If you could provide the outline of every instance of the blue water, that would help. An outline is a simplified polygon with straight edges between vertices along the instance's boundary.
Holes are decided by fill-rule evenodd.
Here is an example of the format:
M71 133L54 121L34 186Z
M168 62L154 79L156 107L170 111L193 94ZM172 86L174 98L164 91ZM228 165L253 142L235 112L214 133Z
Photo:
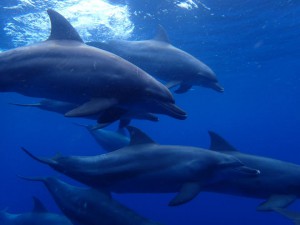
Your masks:
M125 16L110 23L119 32L117 37L137 40L151 38L154 34L158 24L162 24L167 31L173 45L177 46L199 58L214 70L225 89L224 94L217 93L212 90L197 87L185 94L175 96L177 104L188 112L188 120L180 121L164 116L160 116L160 123L154 123L143 121L135 121L131 124L142 129L160 144L177 144L209 147L208 130L217 131L241 151L284 160L300 164L300 141L299 137L300 121L300 38L300 2L295 0L276 1L258 0L239 1L235 0L207 0L199 1L145 0L141 1L127 0L109 2L119 7L127 6ZM20 149L20 145L40 155L51 156L59 152L65 155L95 155L103 152L86 130L73 125L73 121L88 122L82 119L70 119L54 113L27 108L18 108L7 103L14 102L34 102L31 98L11 93L0 93L1 114L0 161L1 180L0 191L0 209L8 207L10 212L20 212L29 211L32 205L31 196L35 195L41 198L50 211L60 212L43 184L26 182L17 178L17 174L34 176L43 175L56 175L67 181L71 181L29 158ZM256 212L255 208L263 200L209 193L200 193L196 199L182 206L171 208L166 205L173 195L135 194L114 195L114 197L146 217L164 224L175 225L187 224L220 225L226 224L239 225L291 224L291 222L274 213L264 213ZM47 36L49 31L44 25L26 30L31 25L12 19L17 16L43 12L51 5L51 1L44 5L37 1L2 0L0 4L0 49L8 49L32 42ZM109 29L94 27L90 34L83 33L90 40L102 40L115 37ZM300 212L300 206L297 202L290 207ZM104 13L102 9L96 9L91 13ZM10 29L5 29L10 22L14 27ZM36 40L27 40L33 34ZM74 5L81 1L70 1ZM124 18L129 19L125 25ZM191 2L185 5L180 3ZM57 7L61 5L52 3ZM25 31L29 32L24 36Z

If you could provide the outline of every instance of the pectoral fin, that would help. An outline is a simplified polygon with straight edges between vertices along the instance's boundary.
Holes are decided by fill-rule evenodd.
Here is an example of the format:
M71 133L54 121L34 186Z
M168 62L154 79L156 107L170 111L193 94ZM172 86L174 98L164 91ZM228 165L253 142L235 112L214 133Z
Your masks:
M181 81L174 80L169 82L165 85L168 89L170 89L176 86L181 84Z
M292 203L297 199L297 196L293 195L271 195L269 199L259 205L257 208L258 211L272 211L277 208L284 208L291 204Z
M104 111L108 109L117 104L117 100L116 99L108 98L95 98L87 102L80 106L66 113L65 116L70 117L77 117L94 115Z
M181 83L180 87L176 90L175 89L175 93L180 94L187 92L190 88L191 90L192 85L185 83Z
M196 197L201 190L201 185L198 183L187 183L183 185L179 193L170 201L169 206L175 206L183 204L191 200Z

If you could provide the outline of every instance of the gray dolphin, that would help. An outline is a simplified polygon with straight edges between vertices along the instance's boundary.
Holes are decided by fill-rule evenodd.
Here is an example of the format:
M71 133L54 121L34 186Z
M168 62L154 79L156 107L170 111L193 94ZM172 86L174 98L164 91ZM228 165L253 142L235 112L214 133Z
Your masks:
M160 225L141 216L112 198L109 192L99 189L93 189L73 186L53 177L37 178L30 178L22 177L24 179L43 182L51 194L56 203L62 211L71 221L84 225L155 225Z
M54 112L61 114L64 114L79 106L79 105L72 103L68 102L60 101L49 99L43 99L39 101L32 103L11 103L9 104L19 106L25 107L40 108L38 109ZM92 117L88 117L86 118L90 118ZM93 119L95 119L94 117Z
M214 151L233 156L237 158L250 167L256 168L261 171L260 176L235 179L228 179L218 183L212 184L206 187L208 191L212 191L217 192L254 198L268 199L258 206L256 210L265 211L272 211L279 208L284 208L300 197L300 166L292 163L286 162L280 160L242 153L238 151L222 137L213 132L209 132L211 139L211 144L210 149L214 150Z
M84 116L99 115L98 123L110 123L117 120L124 114L136 115L148 113L152 113L165 114L178 119L186 119L186 113L176 106L172 95L167 88L148 74L133 64L109 52L92 47L84 44L77 32L67 20L61 15L53 10L47 10L51 21L51 34L48 40L32 45L15 49L0 53L0 92L17 92L27 96L45 98L68 102L79 106L71 110L64 115L69 116Z
M11 103L9 104L24 107L28 107L37 108L43 110L54 112L61 114L64 114L68 112L77 107L79 106L73 103L61 101L50 99L43 99L39 101L34 103ZM134 112L136 113L128 112L124 112L122 116L118 113L121 112L119 108L111 108L108 112L106 117L108 116L112 116L111 112L115 111L119 117L120 122L119 125L120 128L123 128L129 124L132 119L137 119L153 121L158 121L158 117L150 113ZM96 126L94 126L93 130L99 129L104 127L110 124L109 122L107 123L103 123L99 124ZM86 119L90 119L95 120L99 116L95 115L88 115L90 116L85 116ZM107 120L111 120L109 118L105 119L103 114L101 118L102 122L103 122Z
M247 167L234 157L224 154L193 147L183 146L174 146L160 145L156 143L149 137L138 129L133 127L128 127L131 139L129 146L120 149L109 153L95 156L59 156L51 159L36 157L24 148L23 149L29 156L38 161L46 164L58 171L83 183L95 188L106 188L111 191L121 193L169 193L178 192L177 196L168 204L172 206L182 204L191 200L201 191L203 186L232 177L257 176L260 171Z
M94 46L111 52L118 55L140 67L157 78L167 81L167 86L170 88L177 85L181 86L174 92L179 93L183 93L189 90L194 85L208 87L220 92L225 91L219 84L216 75L207 65L186 52L171 45L166 32L162 26L159 26L158 32L154 39L139 41L112 40L104 42L89 42L88 45Z
M125 133L125 129L120 128L116 131L113 131L105 129L98 129L94 127L96 126L90 125L85 125L79 124L75 124L86 128L88 132L92 135L99 145L105 150L109 152L114 151L121 148L126 146L130 143L130 139Z
M65 216L48 212L44 206L38 198L34 197L33 196L34 203L34 207L32 211L27 213L17 214L12 214L5 211L1 211L0 214L0 224L3 225L72 225L71 221L67 218Z

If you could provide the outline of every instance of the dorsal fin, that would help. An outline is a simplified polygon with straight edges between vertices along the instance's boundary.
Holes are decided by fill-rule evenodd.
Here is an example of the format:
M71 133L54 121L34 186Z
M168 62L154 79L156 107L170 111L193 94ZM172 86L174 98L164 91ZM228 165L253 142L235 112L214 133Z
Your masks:
M170 43L167 33L163 27L162 25L158 25L158 27L157 32L154 38L153 39L157 41L164 42L169 44Z
M211 142L209 150L210 149L216 151L224 152L235 151L239 151L235 148L223 138L219 135L214 132L210 131L209 132Z
M155 142L147 135L139 129L135 127L129 126L127 126L127 130L129 131L130 139L130 143L129 145L148 144L155 144Z
M39 213L43 213L48 212L48 211L41 201L36 197L34 195L33 198L34 206L32 212Z
M55 11L51 9L50 8L47 12L50 18L51 22L51 33L48 39L49 40L69 40L81 42L83 43L83 41L76 30L75 29L62 15Z

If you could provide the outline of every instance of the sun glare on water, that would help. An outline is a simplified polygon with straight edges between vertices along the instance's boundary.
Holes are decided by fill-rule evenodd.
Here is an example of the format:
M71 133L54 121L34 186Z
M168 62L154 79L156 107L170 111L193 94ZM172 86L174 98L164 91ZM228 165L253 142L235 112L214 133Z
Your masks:
M26 45L47 39L50 31L50 22L46 12L47 9L53 9L57 11L67 18L80 34L84 41L93 41L107 39L126 39L130 37L133 30L134 26L130 19L130 14L127 6L115 6L110 4L103 0L54 0L50 1L44 0L20 0L17 5L6 7L6 10L11 10L18 11L17 16L8 19L4 30L9 37L11 38L13 43L16 47Z

